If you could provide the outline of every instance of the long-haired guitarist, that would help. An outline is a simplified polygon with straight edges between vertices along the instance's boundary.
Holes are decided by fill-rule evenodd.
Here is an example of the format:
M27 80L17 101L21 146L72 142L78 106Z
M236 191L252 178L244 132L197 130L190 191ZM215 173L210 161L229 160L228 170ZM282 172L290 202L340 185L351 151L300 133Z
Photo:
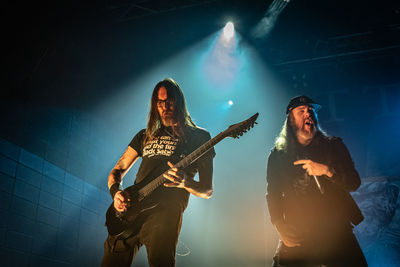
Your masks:
M153 90L147 128L140 131L135 135L128 147L108 177L108 184L116 213L123 213L132 207L131 197L128 192L121 189L122 179L139 157L143 157L135 181L135 185L145 185L169 169L164 175L167 182L157 188L145 199L141 201L144 211L138 217L130 228L133 234L127 238L109 235L105 243L105 249L102 266L130 266L140 246L145 245L150 266L175 266L175 251L181 227L183 212L187 206L190 193L196 196L207 199L211 197L213 191L212 180L214 150L212 149L191 165L182 170L176 168L173 164L177 162L211 138L207 131L196 126L192 120L187 109L185 99L180 87L173 79L169 78L158 83ZM199 175L198 181L193 178L198 171ZM145 203L149 203L147 209Z

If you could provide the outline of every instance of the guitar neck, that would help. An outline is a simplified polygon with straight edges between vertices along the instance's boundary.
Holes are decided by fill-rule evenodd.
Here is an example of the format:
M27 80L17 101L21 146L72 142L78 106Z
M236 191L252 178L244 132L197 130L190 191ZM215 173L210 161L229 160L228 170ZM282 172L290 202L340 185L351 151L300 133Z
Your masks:
M216 136L205 143L174 165L178 168L182 169L190 165L212 148L218 143L223 140L226 136L221 132ZM139 200L141 200L151 193L158 187L166 181L166 178L161 174L139 190Z

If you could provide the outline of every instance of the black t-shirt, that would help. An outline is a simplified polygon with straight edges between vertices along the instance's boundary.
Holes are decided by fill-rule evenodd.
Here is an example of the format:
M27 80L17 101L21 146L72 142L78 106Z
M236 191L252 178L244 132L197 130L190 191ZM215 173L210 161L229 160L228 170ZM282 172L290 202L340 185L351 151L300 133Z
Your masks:
M173 131L170 127L162 127L158 132L155 139L148 141L144 145L145 132L145 128L138 132L132 140L129 145L143 158L136 177L135 184L142 183L146 184L166 171L169 167L167 163L169 161L175 164L211 138L209 133L205 130L200 128L188 127L185 130L185 140L180 140L172 135ZM166 188L161 184L149 197L163 205L179 205L185 210L190 193L184 189L180 188ZM199 159L189 166L184 169L186 174L193 178L198 170L198 164L207 157L215 157L215 152L213 148Z

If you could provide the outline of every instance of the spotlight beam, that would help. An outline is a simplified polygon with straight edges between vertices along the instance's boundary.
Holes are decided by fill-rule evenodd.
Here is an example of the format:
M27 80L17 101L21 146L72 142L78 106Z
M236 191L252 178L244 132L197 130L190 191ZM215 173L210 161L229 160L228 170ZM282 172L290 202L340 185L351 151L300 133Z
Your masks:
M280 14L289 2L289 0L274 0L268 8L264 16L258 24L254 28L252 33L253 37L257 38L261 38L267 36L271 31L275 25Z

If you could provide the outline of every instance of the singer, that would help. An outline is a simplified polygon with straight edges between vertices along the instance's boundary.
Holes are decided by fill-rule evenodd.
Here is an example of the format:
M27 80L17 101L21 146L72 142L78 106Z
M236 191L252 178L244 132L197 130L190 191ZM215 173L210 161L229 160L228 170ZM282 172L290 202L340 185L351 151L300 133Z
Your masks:
M280 238L277 250L273 259L273 266L367 266L365 258L353 233L353 227L362 221L363 217L359 208L352 198L349 192L354 191L360 186L361 181L348 150L340 138L327 135L320 127L316 113L321 106L307 96L299 96L292 99L289 103L286 110L286 119L281 131L269 156L267 166L267 201L271 222L275 226Z

